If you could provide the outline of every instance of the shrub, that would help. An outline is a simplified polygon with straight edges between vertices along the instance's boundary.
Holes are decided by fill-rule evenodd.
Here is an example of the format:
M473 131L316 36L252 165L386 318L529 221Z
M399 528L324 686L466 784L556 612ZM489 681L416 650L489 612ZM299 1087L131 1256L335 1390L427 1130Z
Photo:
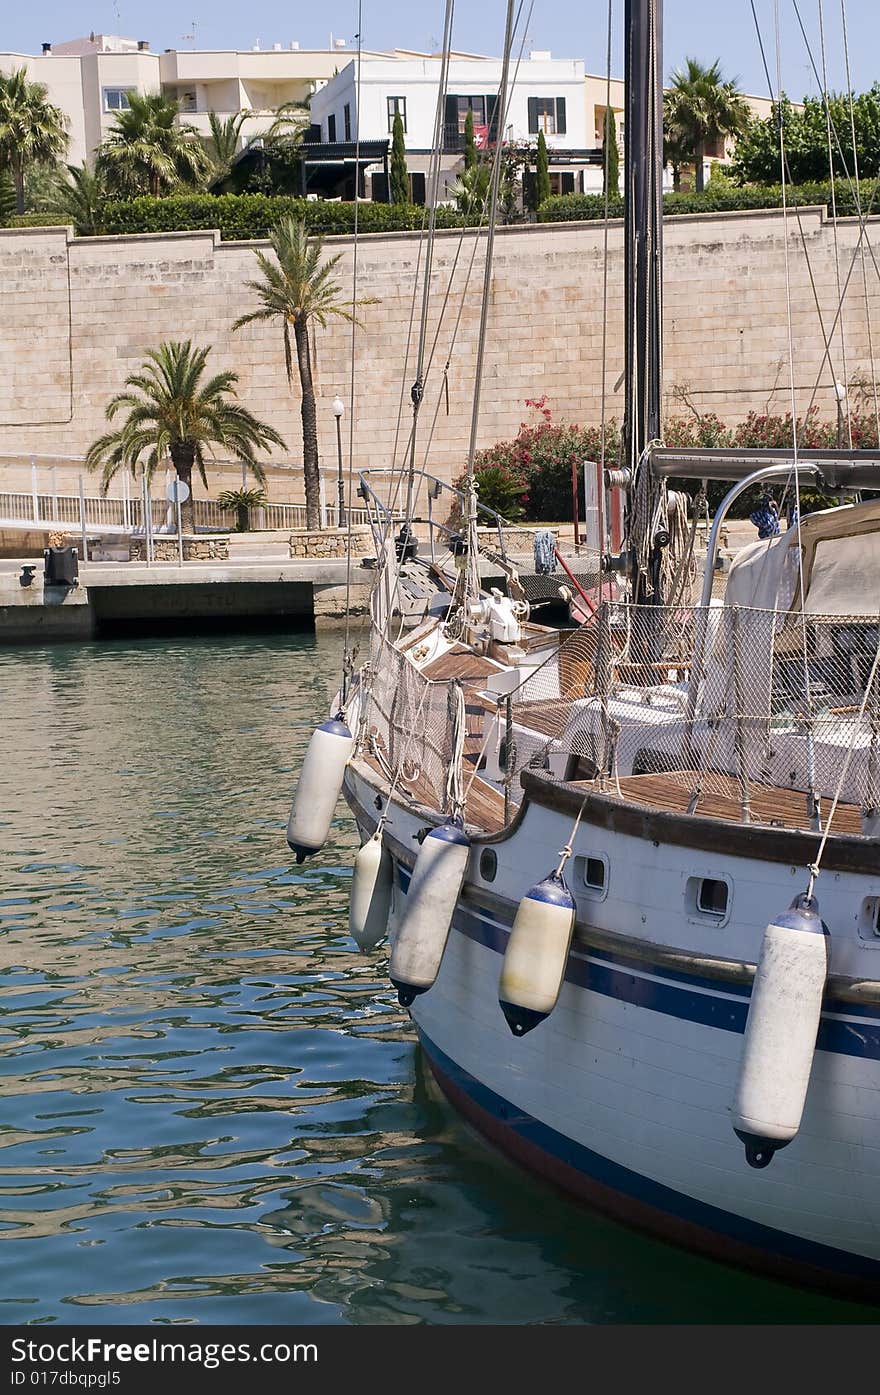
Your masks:
M524 474L508 463L486 458L490 452L479 452L474 460L474 474L478 501L510 522L518 522L525 517L528 498L528 481ZM450 514L450 523L454 526L459 526L462 520L461 511L456 502ZM462 490L466 476L462 475L454 483L454 487ZM484 517L479 522L485 524L489 521Z
M264 239L283 216L303 217L310 232L325 235L354 233L355 204L257 194L197 194L157 198L147 197L109 202L106 211L107 232L113 234L122 234L219 229L223 240ZM359 203L357 207L359 233L420 230L426 211L420 206L404 204ZM437 227L461 226L463 220L453 209L437 209Z
M663 197L664 217L695 213L735 211L782 207L782 190L780 185L738 187L722 179L711 180L702 193L688 192L668 192ZM568 194L551 197L542 203L538 213L539 221L588 221L604 218L605 200L602 194ZM820 205L830 206L831 200L831 186L827 181L787 187L786 202L790 208ZM854 190L842 181L835 186L836 205L839 216L852 216L856 214ZM610 198L609 203L609 217L623 217L623 199Z

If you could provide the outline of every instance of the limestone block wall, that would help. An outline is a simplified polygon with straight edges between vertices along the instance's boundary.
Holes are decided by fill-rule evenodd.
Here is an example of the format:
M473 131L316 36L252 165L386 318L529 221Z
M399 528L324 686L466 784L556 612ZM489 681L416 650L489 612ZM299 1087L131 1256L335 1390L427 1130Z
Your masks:
M0 353L0 489L29 488L20 461L56 459L56 488L76 492L77 458L106 427L103 407L150 348L171 337L213 346L211 368L237 371L241 401L283 433L288 446L270 461L270 499L301 499L299 395L286 381L279 328L258 323L233 334L232 322L255 305L245 282L256 275L255 243L224 243L212 232L78 239L61 229L0 230L0 285L4 309ZM842 282L857 257L827 363L823 334L830 334L837 306L834 229L821 209L808 209L784 223L781 210L677 217L665 224L664 383L666 410L686 412L675 392L684 389L695 407L735 423L750 410L784 412L790 405L786 295L786 243L791 281L796 404L801 412L814 396L824 414L835 417L832 380L870 372L869 323L880 356L880 283L868 254L866 308L855 220L841 220L837 241ZM603 386L603 228L592 223L501 228L496 243L478 444L512 436L529 413L525 399L545 396L557 420L599 421ZM408 390L415 376L415 336L409 326L418 256L417 235L365 236L358 246L358 289L362 327L355 335L353 461L355 468L390 466L403 458L412 415ZM469 434L485 243L473 233L439 232L435 247L427 340L428 371L415 457L448 480L464 468ZM331 471L336 463L336 434L331 402L338 393L347 407L342 424L343 457L349 457L352 332L340 319L313 333L321 460ZM616 383L623 368L621 225L610 228L604 386L606 414L620 418L624 403ZM351 238L327 238L326 253L341 256L336 272L345 297L351 293L353 246ZM210 495L241 482L239 465L212 471ZM871 243L877 243L880 217L869 219ZM442 324L438 319L448 287L450 292Z

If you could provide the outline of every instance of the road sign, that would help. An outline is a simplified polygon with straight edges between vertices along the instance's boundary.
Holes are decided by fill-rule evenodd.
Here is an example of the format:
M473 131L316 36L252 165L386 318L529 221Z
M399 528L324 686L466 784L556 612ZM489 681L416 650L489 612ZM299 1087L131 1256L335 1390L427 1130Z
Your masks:
M169 502L176 503L182 503L187 501L190 495L190 490L188 485L182 480L178 478L174 478L166 485L166 497Z

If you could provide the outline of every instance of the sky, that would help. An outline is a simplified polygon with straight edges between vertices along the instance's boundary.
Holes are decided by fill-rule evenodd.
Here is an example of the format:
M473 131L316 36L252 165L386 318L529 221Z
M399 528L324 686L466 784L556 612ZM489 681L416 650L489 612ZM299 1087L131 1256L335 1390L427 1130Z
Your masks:
M356 46L358 0L331 0L322 6L296 4L286 0L250 0L246 6L215 0L151 0L147 5L130 0L34 0L27 6L9 2L0 5L0 51L39 53L42 42L58 42L95 31L149 40L152 48L242 49L298 41L301 48L329 48L332 35ZM769 95L749 0L665 0L664 67L667 75L689 55L705 63L720 59L725 76L738 79L741 90L754 95ZM607 0L535 0L525 48L549 49L554 58L583 58L588 72L604 74L606 67ZM821 74L818 28L819 0L754 0L774 89L777 83L774 10L778 8L782 86L795 99L818 94L819 88L796 17L796 4L813 50L815 66ZM821 0L825 26L829 85L836 90L847 90L841 34L844 10L848 34L853 90L864 90L880 77L880 1L866 0ZM445 0L360 0L363 47L435 49L441 45ZM452 46L469 51L498 55L503 40L505 0L457 0ZM612 74L622 76L623 0L612 0L614 15Z

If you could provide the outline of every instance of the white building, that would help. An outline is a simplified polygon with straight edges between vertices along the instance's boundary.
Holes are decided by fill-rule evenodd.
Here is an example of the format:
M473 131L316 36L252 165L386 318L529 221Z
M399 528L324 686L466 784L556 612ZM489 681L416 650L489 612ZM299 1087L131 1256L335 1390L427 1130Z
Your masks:
M396 112L401 114L414 200L424 201L426 176L433 146L441 60L437 56L392 57L356 57L316 92L310 103L314 137L325 145L390 141ZM589 189L597 157L594 134L587 126L584 63L579 60L553 60L550 53L534 51L519 64L501 135L508 141L536 143L540 130L544 132L550 158L550 178L554 192L583 191L586 171ZM456 55L450 60L442 128L441 201L461 168L467 112L471 110L478 146L495 137L497 130L497 96L502 74L501 59ZM365 189L375 200L388 197L380 164L368 167Z
M212 111L223 118L248 109L254 116L243 124L241 144L270 125L277 107L286 102L307 102L319 86L332 78L349 56L343 39L327 50L303 50L295 42L284 48L280 43L267 50L224 51L170 50L155 54L147 41L91 33L88 37L44 45L41 55L0 52L0 72L25 67L29 81L45 84L50 101L66 113L70 138L66 162L77 166L93 154L112 126L117 112L127 106L127 93L165 92L181 102L181 119L195 126L203 136L209 134L208 113Z

